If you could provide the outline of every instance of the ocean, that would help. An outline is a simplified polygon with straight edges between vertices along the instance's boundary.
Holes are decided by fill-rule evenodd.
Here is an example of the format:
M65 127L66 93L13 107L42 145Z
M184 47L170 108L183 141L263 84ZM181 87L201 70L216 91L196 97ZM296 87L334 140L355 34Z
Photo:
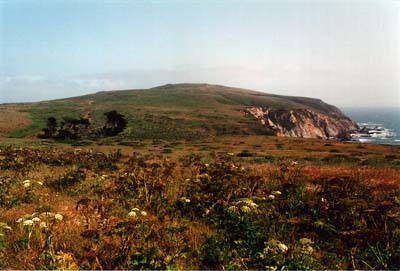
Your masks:
M361 127L367 126L369 129L373 129L379 126L378 130L384 130L384 133L378 136L374 135L373 136L364 138L365 137L359 138L355 137L353 140L367 143L384 144L396 145L400 145L400 108L342 108L342 111L349 117L356 122Z

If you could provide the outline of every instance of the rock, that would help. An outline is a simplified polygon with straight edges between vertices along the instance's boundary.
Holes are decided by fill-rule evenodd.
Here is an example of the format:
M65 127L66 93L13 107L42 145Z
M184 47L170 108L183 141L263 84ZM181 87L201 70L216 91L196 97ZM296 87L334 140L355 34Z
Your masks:
M259 120L260 124L274 131L277 136L283 136L305 138L338 139L347 140L352 132L356 131L359 129L356 123L346 116L337 108L328 114L319 112L304 108L292 109L288 110L282 109L275 109L268 107L249 107L243 110L243 111L248 114Z

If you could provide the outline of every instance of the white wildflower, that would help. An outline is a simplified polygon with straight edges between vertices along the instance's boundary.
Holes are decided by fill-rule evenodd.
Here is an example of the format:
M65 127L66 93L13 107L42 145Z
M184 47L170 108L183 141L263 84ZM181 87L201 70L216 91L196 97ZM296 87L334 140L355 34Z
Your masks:
M229 212L236 213L238 212L238 208L235 206L230 206L228 209Z
M52 217L54 217L54 213L50 212L44 212L39 215L39 216L43 218L47 218L45 219Z
M278 247L282 252L286 252L288 249L289 248L285 245L286 244L280 243L279 242Z
M22 185L26 188L30 187L31 185L31 183L25 183Z
M142 211L139 213L143 216L147 216L147 212L143 211Z
M279 191L274 191L270 194L277 196L283 194Z
M301 245L305 246L313 244L313 241L311 239L307 238L301 238L299 241Z
M1 222L0 223L0 228L8 230L9 230L13 229L5 223Z
M141 210L138 208L133 208L132 211L139 212Z
M43 182L39 181L36 183L42 186L43 184Z
M27 220L23 222L23 225L26 226L30 226L34 224L34 221L31 220Z
M60 214L55 214L54 217L55 219L60 221L63 220L63 216Z
M256 203L252 202L249 204L250 207L257 208L258 206Z
M242 212L247 213L251 212L251 210L248 206L244 205L246 206L243 206L240 208Z
M246 199L241 202L243 202L247 205L249 205L254 202L250 199Z
M271 194L271 195L268 196L268 198L273 200L274 198L275 200L275 196Z
M35 222L39 222L42 220L40 218L36 217L32 218L32 221Z
M128 213L128 217L136 217L137 215L137 213L133 211L132 211Z
M192 202L191 201L191 200L185 197L183 197L182 196L181 201L188 203Z
M29 183L30 185L31 181L32 180L26 179L28 180L24 180L23 183L24 184Z
M21 223L23 220L23 218L19 218L16 220L17 223Z

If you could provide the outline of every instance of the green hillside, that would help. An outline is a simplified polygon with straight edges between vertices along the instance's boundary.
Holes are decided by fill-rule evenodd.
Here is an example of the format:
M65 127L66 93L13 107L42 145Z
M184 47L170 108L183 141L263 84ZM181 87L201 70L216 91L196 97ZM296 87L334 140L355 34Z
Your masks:
M205 137L210 135L233 134L267 134L271 132L261 126L253 119L246 116L240 110L248 106L267 106L280 109L307 108L327 114L338 112L335 107L328 105L317 99L272 95L254 91L215 85L201 84L170 84L148 89L99 92L94 94L64 99L34 103L17 104L18 110L29 114L32 121L30 125L14 130L8 134L12 137L35 137L46 124L46 120L51 116L59 120L65 117L90 117L92 123L90 127L101 127L104 123L104 113L112 110L116 110L125 116L128 122L128 126L120 136L126 138L145 139L188 139Z

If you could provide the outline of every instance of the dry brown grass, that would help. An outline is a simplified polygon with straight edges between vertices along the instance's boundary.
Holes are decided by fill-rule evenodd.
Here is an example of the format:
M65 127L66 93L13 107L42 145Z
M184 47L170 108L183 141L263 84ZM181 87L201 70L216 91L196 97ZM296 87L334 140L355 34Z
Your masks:
M17 107L16 106L8 105L3 105L1 106L0 107L0 137L2 137L6 135L11 131L25 126L30 124L31 123L31 119L29 118L29 114L22 112L18 111Z

